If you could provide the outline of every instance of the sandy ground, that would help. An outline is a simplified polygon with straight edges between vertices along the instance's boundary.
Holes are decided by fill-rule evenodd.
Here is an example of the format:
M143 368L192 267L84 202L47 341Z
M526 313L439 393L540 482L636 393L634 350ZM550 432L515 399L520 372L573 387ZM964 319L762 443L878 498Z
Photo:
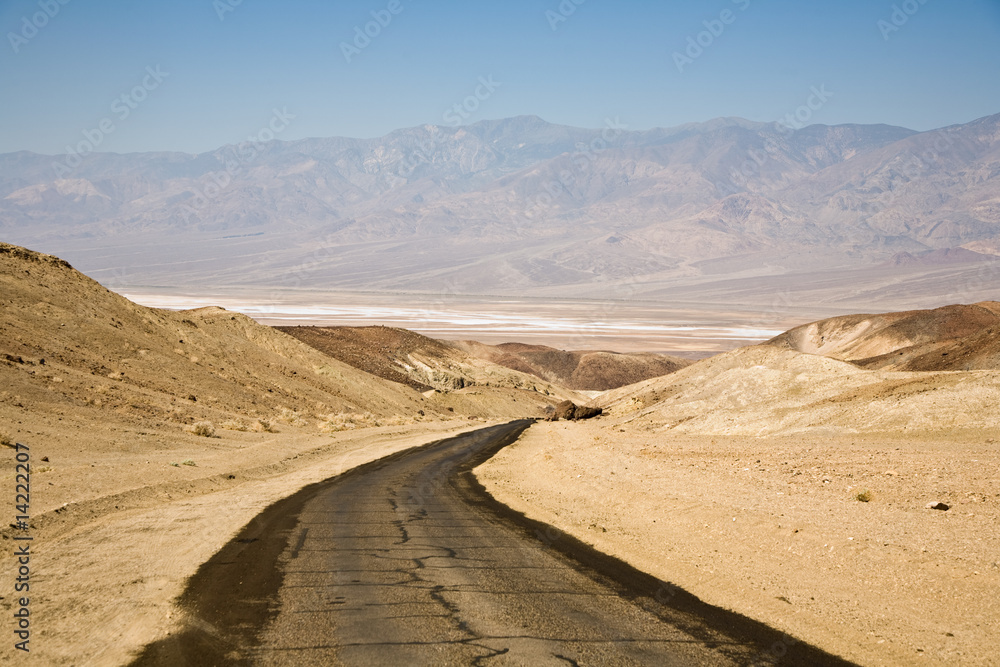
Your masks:
M206 448L206 439L191 437L189 444L174 441L170 447L135 446L102 455L44 442L36 438L17 438L32 447L32 525L30 592L31 625L30 656L14 649L12 640L0 642L0 664L77 665L118 665L126 663L138 649L176 629L179 611L171 603L182 591L188 577L269 504L306 486L382 456L481 426L485 423L456 420L316 435L314 430L283 426L280 434L229 432ZM19 533L7 527L2 533L4 548L0 571L4 592L0 607L5 618L10 618L16 569L12 536ZM14 498L14 450L2 448L5 491ZM196 465L169 465L191 459ZM120 434L123 439L137 438L137 434ZM42 455L50 458L51 466L40 461Z
M1000 433L977 430L911 435L720 437L622 431L607 418L581 423L540 423L475 472L489 491L499 500L715 604L758 619L838 655L865 665L1000 665L1000 448ZM924 508L932 500L950 504L948 512ZM857 501L857 494L868 490L870 502Z

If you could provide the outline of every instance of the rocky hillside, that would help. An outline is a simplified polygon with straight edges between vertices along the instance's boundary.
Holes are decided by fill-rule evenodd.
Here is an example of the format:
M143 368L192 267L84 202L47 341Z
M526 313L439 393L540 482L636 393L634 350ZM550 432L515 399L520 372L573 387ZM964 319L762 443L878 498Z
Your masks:
M334 431L347 427L431 420L448 420L471 415L502 418L540 415L560 398L524 390L511 390L488 401L476 396L425 397L411 388L380 378L329 357L293 338L242 315L215 308L175 312L142 307L100 286L59 258L0 243L0 414L8 434L63 420L79 429L113 429L115 423L168 432L191 431L199 422L209 422L217 431L282 429L283 425Z
M539 376L474 356L452 345L403 329L379 326L363 327L303 327L278 327L279 330L338 360L377 376L412 387L423 392L430 390L449 392L469 387L527 390L562 400L579 400L577 394Z

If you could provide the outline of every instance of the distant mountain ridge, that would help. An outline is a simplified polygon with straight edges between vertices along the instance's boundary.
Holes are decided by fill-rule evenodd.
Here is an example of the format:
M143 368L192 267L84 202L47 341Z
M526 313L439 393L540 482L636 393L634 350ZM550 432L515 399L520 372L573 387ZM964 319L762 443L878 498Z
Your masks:
M729 118L665 129L631 131L615 118L599 129L572 128L525 116L455 127L424 126L399 130L377 139L320 138L225 147L199 155L175 153L91 154L65 178L55 178L54 158L23 152L0 155L0 236L62 255L107 284L240 285L474 293L531 293L620 294L623 286L655 298L707 289L727 275L763 280L786 275L791 292L810 287L807 276L819 271L868 271L905 252L912 255L1000 241L1000 114L969 123L923 133L886 125L813 125L794 131L780 125ZM927 297L943 298L955 285L946 278L920 288ZM906 269L915 275L938 268L910 264ZM961 261L949 263L952 277L965 269ZM879 278L871 287L891 296Z

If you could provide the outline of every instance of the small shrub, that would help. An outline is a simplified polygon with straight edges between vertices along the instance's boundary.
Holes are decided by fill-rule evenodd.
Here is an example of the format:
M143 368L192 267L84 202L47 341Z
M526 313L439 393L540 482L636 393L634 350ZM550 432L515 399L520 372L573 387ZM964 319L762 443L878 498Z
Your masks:
M301 426L307 423L300 412L283 407L281 409L281 413L276 419L276 421L293 426Z
M255 423L251 427L253 431L258 432L276 433L277 432L274 427L270 420L261 419L257 419Z
M182 460L181 465L192 466L196 466L196 464L193 460L189 459L184 461L183 462Z
M251 430L251 426L246 422L242 420L228 420L220 423L220 429L245 432Z
M204 421L195 423L190 430L194 435L204 437L215 437L215 427L211 422Z
M865 490L858 493L855 497L857 501L866 503L872 501L872 494L869 490Z
M329 433L382 425L378 419L368 411L364 413L332 413L322 417L318 425L321 432Z
M11 448L15 448L16 446L13 440L9 434L5 433L0 433L0 446Z
M169 465L175 467L179 467L180 464L177 462L170 462Z

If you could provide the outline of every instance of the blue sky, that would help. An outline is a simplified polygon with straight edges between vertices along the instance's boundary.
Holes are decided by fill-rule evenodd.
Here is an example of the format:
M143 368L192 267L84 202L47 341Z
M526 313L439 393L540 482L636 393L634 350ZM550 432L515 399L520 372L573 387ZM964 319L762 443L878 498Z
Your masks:
M882 122L926 130L1000 112L1000 0L826 0L703 0L688 2L612 2L608 0L496 0L485 1L377 0L356 1L174 0L167 2L112 0L0 0L0 152L22 150L59 154L89 133L102 132L100 149L121 152L159 150L202 152L258 134L278 109L294 115L278 139L318 136L376 137L394 129L427 123L448 124L448 110L460 105L465 122L533 113L555 123L597 128L611 117L637 130L733 115L760 121L776 120L806 104L814 86L831 94L810 113L810 123ZM379 18L367 28L374 36L346 56L342 48ZM479 79L497 82L484 88Z

